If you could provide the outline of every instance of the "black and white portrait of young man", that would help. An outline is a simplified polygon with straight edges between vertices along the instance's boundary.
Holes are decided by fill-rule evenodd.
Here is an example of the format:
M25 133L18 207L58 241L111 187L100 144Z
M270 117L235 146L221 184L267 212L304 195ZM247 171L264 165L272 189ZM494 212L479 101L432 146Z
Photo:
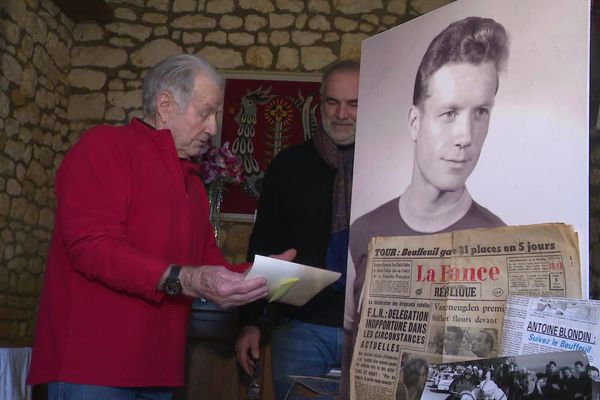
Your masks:
M516 1L464 0L453 3L365 41L362 50L353 188L349 262L346 304L346 328L351 329L360 293L360 282L355 276L364 277L368 240L373 236L417 235L470 228L554 222L570 223L579 234L582 266L588 264L588 59L589 5L587 1L549 0ZM582 269L583 294L588 292L588 270ZM566 7L570 18L563 18Z

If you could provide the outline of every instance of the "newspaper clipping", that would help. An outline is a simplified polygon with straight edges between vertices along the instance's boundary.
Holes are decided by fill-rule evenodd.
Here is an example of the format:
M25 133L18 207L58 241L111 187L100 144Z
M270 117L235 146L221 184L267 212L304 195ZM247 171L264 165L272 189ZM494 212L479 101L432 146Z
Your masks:
M525 226L467 230L426 236L373 238L369 245L369 254L359 324L351 370L351 399L395 399L401 369L413 358L431 363L442 363L497 356L506 302L508 294L542 297L581 297L580 267L577 235L570 226L563 224L543 224Z
M592 365L598 367L600 363L600 346L596 343L600 333L599 317L600 313L600 301L556 298L512 296L507 298L500 354L504 356L574 350L584 351Z

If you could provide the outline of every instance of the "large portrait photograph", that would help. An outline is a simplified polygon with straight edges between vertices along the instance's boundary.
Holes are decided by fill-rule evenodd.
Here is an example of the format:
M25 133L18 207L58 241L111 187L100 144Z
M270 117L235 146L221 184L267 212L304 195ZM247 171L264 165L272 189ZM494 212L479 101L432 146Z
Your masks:
M585 0L534 0L526 1L462 0L439 9L364 41L362 46L356 143L351 214L350 249L346 303L346 327L351 326L364 276L369 239L376 236L411 236L467 229L554 222L571 224L579 236L583 297L588 293L588 140L589 2Z

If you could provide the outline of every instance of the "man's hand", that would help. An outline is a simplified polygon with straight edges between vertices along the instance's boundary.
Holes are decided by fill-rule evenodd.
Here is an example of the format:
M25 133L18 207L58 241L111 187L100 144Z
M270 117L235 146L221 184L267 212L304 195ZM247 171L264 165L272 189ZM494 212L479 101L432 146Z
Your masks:
M182 293L187 296L204 298L222 308L229 308L242 305L259 299L265 297L268 293L268 289L265 278L257 278L245 281L243 274L230 271L222 266L203 266L201 267L183 267L180 274L180 281L182 285Z
M252 375L255 367L255 364L253 360L258 360L260 356L260 346L259 348L261 332L258 327L249 325L243 327L236 341L235 347L238 360L244 370L248 375Z
M228 270L222 266L212 266L192 267L186 266L181 269L179 278L182 286L182 294L192 297L202 297L222 308L229 308L249 303L267 296L268 292L265 278L256 278L248 280L244 280L244 275L239 273L233 272ZM272 255L271 257L287 261L293 260L296 256L296 250L290 249L278 255ZM168 274L168 270L164 273L159 288Z
M292 261L296 258L297 252L295 249L289 249L278 255L270 255L269 257L278 259L286 261Z

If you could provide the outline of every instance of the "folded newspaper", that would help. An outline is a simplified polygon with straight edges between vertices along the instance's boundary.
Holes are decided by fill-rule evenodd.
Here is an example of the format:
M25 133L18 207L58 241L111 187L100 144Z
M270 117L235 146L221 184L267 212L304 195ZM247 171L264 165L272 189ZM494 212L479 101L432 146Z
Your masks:
M373 238L370 244L361 310L350 375L351 399L395 399L403 357L410 353L431 363L444 363L497 356L507 295L581 298L580 266L577 234L566 224L543 224L489 229L474 229L441 234L410 237Z

